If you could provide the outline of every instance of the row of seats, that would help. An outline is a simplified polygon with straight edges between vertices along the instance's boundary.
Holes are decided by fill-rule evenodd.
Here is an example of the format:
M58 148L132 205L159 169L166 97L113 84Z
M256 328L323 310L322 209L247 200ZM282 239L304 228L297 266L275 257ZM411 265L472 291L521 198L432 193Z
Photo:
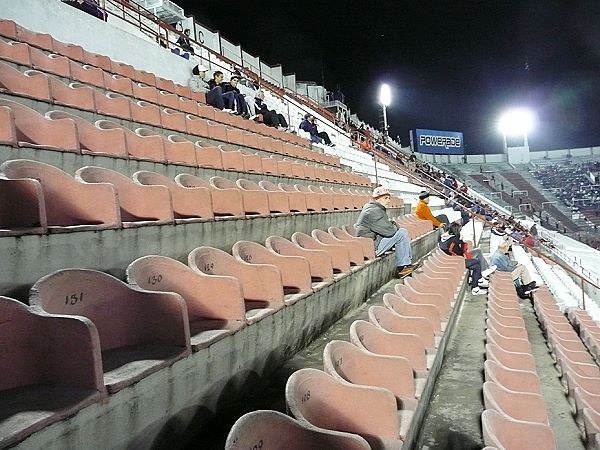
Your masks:
M560 309L555 298L548 289L541 288L536 295L536 301L534 307L539 321L546 334L547 342L556 362L556 366L571 403L575 404L576 418L583 425L589 448L597 448L600 442L600 370L596 362L586 348L580 337L584 339L589 349L594 348L594 333L598 332L599 326L583 310L574 307L567 309L568 319ZM579 337L571 322L579 331Z
M36 111L20 103L0 98L0 143L12 146L42 148L73 153L143 160L205 168L252 173L277 175L302 179L334 182L343 184L369 186L369 178L328 166L321 166L314 163L277 158L273 156L267 157L223 145L215 146L203 140L190 141L174 133L166 137L147 128L138 128L133 131L111 121L101 120L91 123L78 116L61 111L49 111L43 116Z
M343 276L350 276L357 268L376 260L371 239L357 238L342 228L331 228L329 232L314 230L311 236L296 232L290 240L277 236L269 237L265 246L252 242L238 241L230 254L214 248L199 247L189 252L187 265L176 260L158 255L149 255L133 261L126 270L128 284L103 272L84 269L66 269L57 271L39 279L30 290L29 307L7 297L0 297L0 340L4 347L0 355L3 371L0 382L0 447L5 447L56 421L72 415L78 410L108 394L112 394L167 366L275 313L323 288Z
M224 124L199 116L197 106L189 107L182 111L168 107L158 106L145 101L132 101L123 95L110 92L103 93L78 83L65 84L55 77L49 76L41 72L29 70L24 74L0 62L0 90L13 95L25 96L48 103L47 110L53 105L67 106L81 110L81 114L94 113L120 120L129 121L161 129L166 134L177 132L247 147L285 156L303 159L339 167L339 159L293 144L280 141L268 136L263 136L252 131L233 127L229 124ZM230 114L222 113L234 121L244 120ZM13 105L4 104L9 107Z
M510 273L497 273L493 274L490 286L487 306L486 335L486 360L484 364L485 381L483 388L485 409L482 415L482 420L484 443L491 448L513 450L540 448L551 450L556 448L554 434L549 425L547 406L542 396L541 385L519 302ZM536 293L536 303L540 301Z
M308 141L299 136L283 132L252 121L240 121L207 105L204 93L193 93L189 87L176 84L170 80L166 80L144 71L139 71L129 65L113 61L108 57L92 54L77 45L65 44L46 34L34 33L8 20L1 20L0 25L0 36L17 42L0 42L0 57L18 64L38 69L76 81L155 103L161 104L158 99L162 92L165 97L175 101L171 107L182 104L195 109L190 113L199 114L198 108L203 108L201 116L226 123L237 124L242 128L304 147L308 147ZM50 52L48 56L44 51Z
M396 294L384 294L384 306L371 306L368 311L369 321L360 320L353 322L350 328L350 342L333 340L327 344L323 353L323 370L304 368L293 373L288 380L285 393L288 410L296 420L272 411L256 411L241 417L234 425L227 438L226 449L265 448L285 448L293 450L311 448L354 449L400 449L411 426L414 413L428 378L430 369L456 299L465 279L464 259L436 252L424 263L422 272L404 280L406 285L396 284Z
M4 188L0 202L0 227L4 234L37 233L50 231L118 228L154 224L178 223L213 219L217 217L230 216L236 217L278 214L355 210L360 209L370 198L368 192L315 186L276 184L263 180L258 183L245 179L231 180L216 176L207 181L194 175L183 173L176 176L174 180L155 172L137 171L132 178L107 168L88 166L78 169L74 177L55 167L41 162L21 159L7 161L0 165L0 184ZM402 205L402 200L397 198L396 203Z

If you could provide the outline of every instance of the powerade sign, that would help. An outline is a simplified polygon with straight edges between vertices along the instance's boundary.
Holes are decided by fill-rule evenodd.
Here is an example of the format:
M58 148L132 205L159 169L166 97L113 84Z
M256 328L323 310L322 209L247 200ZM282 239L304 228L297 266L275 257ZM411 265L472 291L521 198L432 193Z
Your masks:
M464 154L463 134L460 132L419 129L415 129L416 139L416 151L421 153L434 154Z

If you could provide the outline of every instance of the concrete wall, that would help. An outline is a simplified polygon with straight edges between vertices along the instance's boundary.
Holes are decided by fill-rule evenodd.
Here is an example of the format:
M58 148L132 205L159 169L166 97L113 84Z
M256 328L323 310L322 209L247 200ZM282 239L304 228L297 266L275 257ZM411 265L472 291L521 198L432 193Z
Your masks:
M175 363L170 367L153 374L107 398L80 411L71 418L44 428L13 448L20 449L68 450L109 448L116 450L172 447L174 442L180 441L192 424L197 428L216 415L239 406L236 401L242 393L247 393L256 385L260 378L271 373L290 357L317 337L350 309L359 306L380 286L391 279L395 270L393 255L388 255L323 288L312 295L218 342ZM422 257L436 246L436 233L430 233L413 243L413 253L417 259Z

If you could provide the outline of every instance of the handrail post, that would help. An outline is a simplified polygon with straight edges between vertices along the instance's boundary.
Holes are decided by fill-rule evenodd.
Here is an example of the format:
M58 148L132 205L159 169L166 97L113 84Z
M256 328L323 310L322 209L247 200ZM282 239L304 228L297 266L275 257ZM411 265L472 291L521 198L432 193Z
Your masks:
M582 298L582 308L584 311L586 310L585 305L585 296L584 285L584 281L583 277L580 278L581 282Z

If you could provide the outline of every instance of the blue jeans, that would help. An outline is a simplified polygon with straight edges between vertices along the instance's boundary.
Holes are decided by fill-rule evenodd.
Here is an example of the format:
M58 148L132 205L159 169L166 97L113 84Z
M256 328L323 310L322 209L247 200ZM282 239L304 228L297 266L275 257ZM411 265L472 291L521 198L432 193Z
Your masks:
M410 244L410 237L408 231L403 228L399 228L393 236L388 238L382 238L377 247L376 252L376 256L380 256L393 247L395 247L395 254L396 266L398 267L410 265L412 261L412 252Z
M465 259L465 266L469 269L471 277L471 288L475 288L478 287L479 280L481 277L481 269L479 261L476 259Z

